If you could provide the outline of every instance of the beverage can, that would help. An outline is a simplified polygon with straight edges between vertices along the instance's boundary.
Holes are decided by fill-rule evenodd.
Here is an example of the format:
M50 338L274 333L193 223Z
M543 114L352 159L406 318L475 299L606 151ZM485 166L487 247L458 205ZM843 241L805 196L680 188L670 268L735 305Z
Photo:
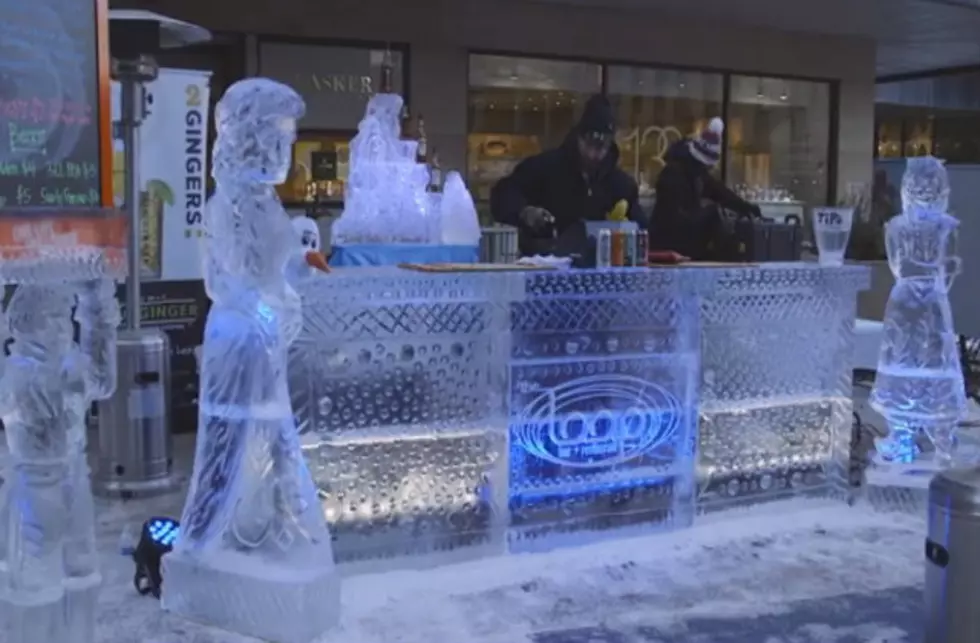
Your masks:
M611 266L611 234L609 230L603 229L598 232L596 243L596 268L607 268Z
M637 247L637 235L635 230L628 230L624 232L624 266L633 267L638 266Z
M625 265L625 233L619 230L611 231L611 242L610 265L614 267L621 267Z
M649 266L649 235L648 231L642 229L637 232L636 241L637 264L636 265L644 267Z

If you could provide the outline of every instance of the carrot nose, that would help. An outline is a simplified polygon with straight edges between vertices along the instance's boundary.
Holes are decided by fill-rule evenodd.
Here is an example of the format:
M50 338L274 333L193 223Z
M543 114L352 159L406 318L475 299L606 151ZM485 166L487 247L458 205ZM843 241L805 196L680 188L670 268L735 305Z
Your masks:
M308 251L305 256L306 263L310 266L326 273L330 272L330 270L325 257L321 252L313 251Z

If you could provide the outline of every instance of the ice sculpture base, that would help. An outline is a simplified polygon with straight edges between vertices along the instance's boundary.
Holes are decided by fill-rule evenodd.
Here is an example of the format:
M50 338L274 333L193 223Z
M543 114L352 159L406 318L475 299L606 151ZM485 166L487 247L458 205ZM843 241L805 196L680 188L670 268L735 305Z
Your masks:
M64 611L64 599L40 603L22 603L3 597L0 600L0 640L13 643L32 643L36 642L69 643L63 617Z
M93 574L82 578L73 578L65 581L64 618L71 643L93 643L95 639L95 616L99 593L102 583L102 574Z
M875 511L925 515L928 502L928 487L932 479L941 469L927 456L918 459L913 463L901 465L887 465L873 464L866 469L864 486L861 491L861 502L872 507Z
M309 643L336 624L339 618L340 602L340 580L331 558L318 564L314 559L300 569L285 569L280 565L266 563L244 554L226 553L211 556L204 562L182 552L173 552L163 557L162 568L164 581L161 602L164 609L191 620L274 643Z
M860 493L860 503L871 507L874 511L910 514L925 516L929 500L929 483L940 469L926 456L909 464L889 465L871 464L865 473L864 484Z

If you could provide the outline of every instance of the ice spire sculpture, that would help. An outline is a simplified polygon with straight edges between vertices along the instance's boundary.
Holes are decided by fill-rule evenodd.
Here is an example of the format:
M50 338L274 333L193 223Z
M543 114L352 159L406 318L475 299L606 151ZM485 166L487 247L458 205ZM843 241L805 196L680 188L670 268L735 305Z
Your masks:
M462 178L458 172L449 172L446 178L440 205L441 235L441 243L448 245L466 245L479 246L481 233L477 211L473 199Z
M403 106L403 99L396 94L379 93L369 100L365 115L350 146L350 174L345 190L345 205L343 214L333 225L332 232L334 243L339 245L416 243L421 244L439 243L439 212L432 205L427 193L428 171L425 165L416 162L417 141L400 141L400 117Z
M916 461L919 468L926 458L920 456L916 438L923 433L934 445L933 464L938 467L949 466L957 457L956 430L967 409L964 383L948 295L949 289L960 270L960 259L953 255L958 220L947 213L950 188L946 171L940 160L931 157L909 158L901 188L903 212L890 220L885 227L887 256L895 281L885 310L883 339L875 384L871 396L871 406L886 418L889 431L887 437L876 440L878 465L900 467Z
M7 627L0 640L16 643L91 643L94 639L96 595L101 582L95 538L94 507L85 452L86 440L85 416L92 401L109 397L116 386L116 334L120 318L113 281L106 279L71 283L19 285L6 308L13 341L0 382L0 409L10 453L0 510L0 620ZM73 340L72 308L79 328L79 343Z
M200 368L200 414L194 467L175 549L163 560L163 607L192 619L275 643L308 643L337 622L339 607L339 588L327 525L302 454L292 412L286 375L288 347L302 326L300 300L286 279L286 262L297 250L297 235L273 188L287 177L298 120L306 110L302 99L291 88L265 78L251 78L232 84L216 106L212 174L217 188L206 209L205 285L213 304L207 317Z

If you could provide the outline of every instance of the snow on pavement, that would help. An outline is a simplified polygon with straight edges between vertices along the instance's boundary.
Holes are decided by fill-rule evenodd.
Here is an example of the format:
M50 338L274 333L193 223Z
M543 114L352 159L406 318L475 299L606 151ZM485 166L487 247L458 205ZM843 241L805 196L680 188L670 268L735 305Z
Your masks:
M342 623L318 643L525 643L534 632L592 626L626 629L640 625L668 628L689 618L749 617L782 613L790 602L919 585L923 575L924 520L898 514L877 514L858 507L802 505L791 501L768 507L768 511L712 520L692 529L605 542L544 553L496 557L420 571L397 571L352 577L344 580ZM98 643L248 643L250 639L188 623L162 612L154 600L137 597L129 584L116 582L103 591ZM120 578L131 573L131 564L116 556L109 575Z

